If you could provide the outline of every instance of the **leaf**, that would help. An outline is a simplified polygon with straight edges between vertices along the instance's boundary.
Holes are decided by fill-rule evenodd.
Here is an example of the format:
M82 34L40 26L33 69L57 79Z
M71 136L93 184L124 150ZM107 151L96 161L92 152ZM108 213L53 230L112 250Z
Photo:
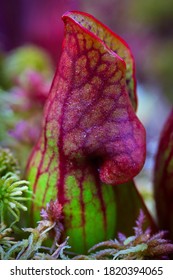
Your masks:
M126 182L133 178L142 168L145 158L145 130L136 115L128 94L135 98L134 85L134 80L132 76L129 85L127 76L133 73L133 62L128 48L120 39L95 19L84 13L70 12L63 16L65 27L65 37L63 43L62 53L58 68L53 81L45 109L42 133L28 163L28 177L31 182L36 199L31 211L34 220L38 218L39 209L52 199L56 201L56 196L63 209L65 234L70 236L69 243L77 252L84 252L94 244L113 237L116 229L116 205L114 189L114 185ZM117 42L117 53L110 47ZM118 55L122 54L124 60ZM103 30L100 36L99 30ZM133 93L129 94L130 88Z
M158 219L159 225L161 229L165 229L170 231L170 235L173 240L173 182L173 111L172 111L165 125L161 134L156 160L154 174L154 189Z
M145 217L145 222L144 224L145 228L150 228L154 233L157 229L156 225L144 202L142 197L136 187L134 181L130 181L130 182L120 185L116 186L114 190L115 191L117 210L117 231L122 232L126 235L130 235L134 234L134 222L138 217L141 210ZM143 221L142 219L142 225L140 226L143 226Z
M126 65L126 82L128 90L128 93L135 111L137 107L136 81L135 74L135 65L134 61L133 56L126 42L116 34L112 32L109 28L99 21L92 16L88 14L81 12L73 12L71 13L67 13L66 15L80 24L80 25L88 30L94 34L101 40L102 40L107 47L108 47L125 61Z

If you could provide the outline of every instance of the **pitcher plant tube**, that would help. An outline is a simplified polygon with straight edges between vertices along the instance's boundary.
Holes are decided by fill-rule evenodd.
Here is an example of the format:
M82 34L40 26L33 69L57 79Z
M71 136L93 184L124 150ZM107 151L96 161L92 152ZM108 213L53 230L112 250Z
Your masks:
M160 137L160 141L158 147L156 158L154 174L154 191L156 206L158 220L159 228L166 230L168 230L170 239L173 240L173 215L172 217L173 209L173 202L172 204L173 198L173 110L172 110L165 124Z
M63 217L64 237L69 236L69 243L75 253L84 253L92 246L97 243L114 237L118 229L117 224L118 219L122 219L124 224L128 223L128 213L124 214L118 213L116 190L120 187L128 192L125 196L129 194L128 186L137 199L133 205L134 209L145 208L132 180L141 170L145 161L146 147L146 142L145 130L135 113L137 104L134 60L126 43L114 33L93 17L85 13L73 11L65 13L62 18L65 26L65 31L60 61L52 84L45 108L41 135L30 157L27 167L27 178L31 184L35 198L30 207L30 216L33 221L39 220L40 209L52 199L58 201L62 207ZM131 193L128 197L128 203L132 205ZM116 186L130 181L127 185ZM132 222L132 227L139 211ZM129 208L124 203L124 208ZM121 200L121 190L119 196Z

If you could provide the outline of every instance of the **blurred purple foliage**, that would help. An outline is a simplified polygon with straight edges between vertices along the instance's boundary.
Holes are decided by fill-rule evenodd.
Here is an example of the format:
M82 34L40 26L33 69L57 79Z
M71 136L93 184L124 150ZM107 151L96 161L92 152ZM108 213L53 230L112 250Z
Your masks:
M68 10L72 10L80 8L78 7L79 0L54 0L50 1L44 0L29 1L25 0L0 0L1 11L0 14L0 48L4 50L10 50L21 45L29 43L33 43L44 48L52 55L53 59L57 60L59 53L58 49L60 48L62 40L63 34L63 24L61 20L62 14Z

